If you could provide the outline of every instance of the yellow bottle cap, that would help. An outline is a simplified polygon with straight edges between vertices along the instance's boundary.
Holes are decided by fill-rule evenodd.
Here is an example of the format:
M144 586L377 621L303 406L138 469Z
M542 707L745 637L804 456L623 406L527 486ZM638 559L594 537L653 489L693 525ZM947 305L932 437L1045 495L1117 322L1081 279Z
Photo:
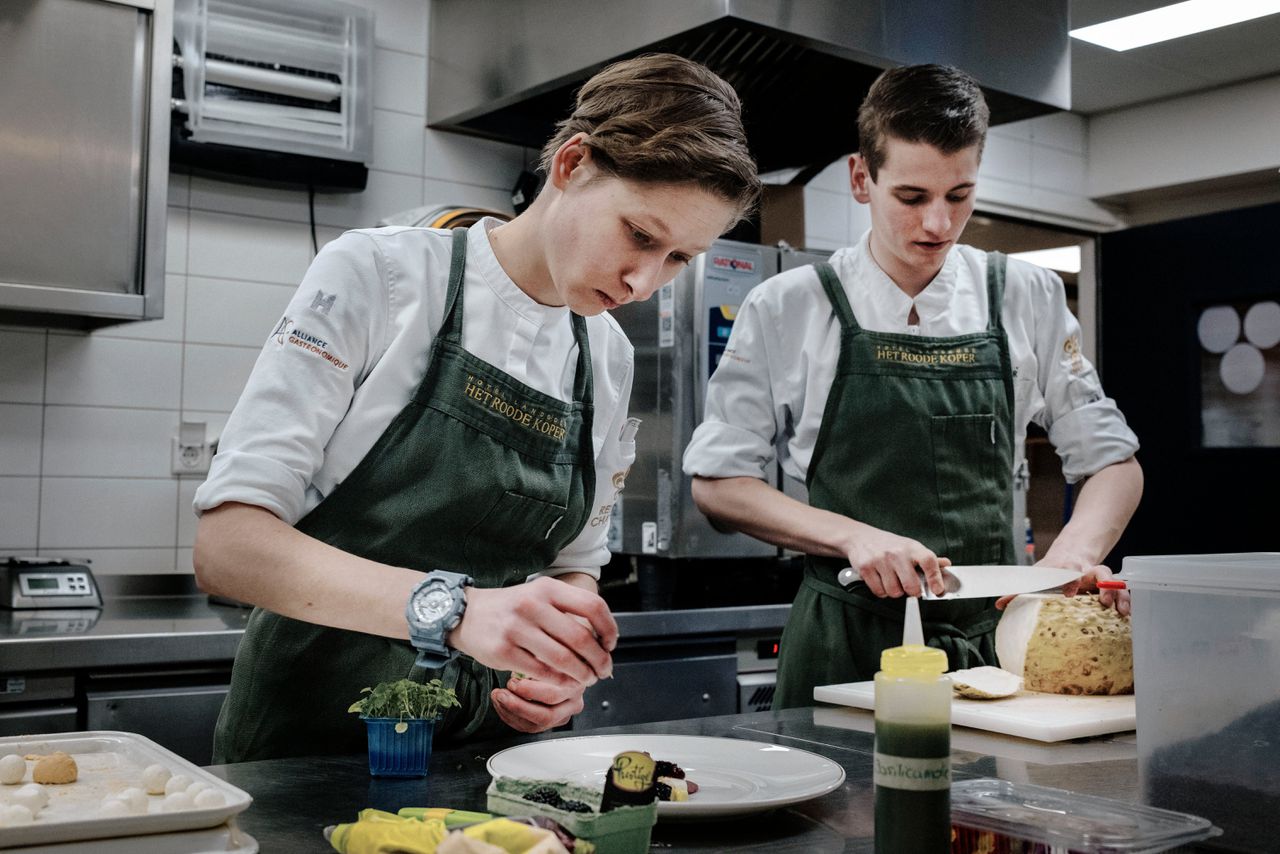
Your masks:
M917 677L930 677L940 675L946 671L948 663L946 654L938 649L922 645L913 644L886 649L881 656L881 671L892 676Z

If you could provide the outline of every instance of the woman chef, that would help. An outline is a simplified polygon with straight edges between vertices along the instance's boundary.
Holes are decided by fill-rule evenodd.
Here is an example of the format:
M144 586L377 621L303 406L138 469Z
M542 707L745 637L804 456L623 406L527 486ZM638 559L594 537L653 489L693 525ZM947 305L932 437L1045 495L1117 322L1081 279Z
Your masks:
M828 263L788 271L754 289L745 300L707 394L706 416L683 458L700 509L727 526L807 553L806 570L780 645L777 708L811 704L814 685L872 679L882 650L902 642L904 595L920 595L917 566L940 593L940 564L1013 564L1012 476L1030 420L1046 428L1072 482L1087 476L1070 522L1055 540L1042 562L1084 571L1084 586L1111 573L1099 563L1113 547L1142 494L1136 439L1080 350L1080 325L1067 309L1062 280L1047 270L957 244L970 215L989 111L973 78L955 69L930 64L886 71L875 81L859 112L860 151L849 159L854 198L870 207L871 230L856 246L837 251ZM999 615L988 598L922 603L927 642L948 652L951 669L996 663L992 634ZM809 505L791 499L762 479L777 446L788 475L807 479ZM845 591L835 579L845 565L856 568L865 584ZM1127 614L1127 595L1114 603Z
M463 702L436 729L450 741L495 731L500 722L527 733L560 725L581 709L584 689L609 674L618 628L596 590L610 508L635 452L626 408L632 383L633 348L606 311L650 296L751 208L760 190L733 89L702 66L672 55L653 55L618 63L593 76L578 93L576 108L542 152L546 186L527 210L508 224L486 219L463 231L393 228L349 231L320 251L264 348L226 428L208 479L197 492L196 575L203 589L256 604L238 654L215 736L215 763L364 750L362 731L345 712L363 688L387 679L442 677Z

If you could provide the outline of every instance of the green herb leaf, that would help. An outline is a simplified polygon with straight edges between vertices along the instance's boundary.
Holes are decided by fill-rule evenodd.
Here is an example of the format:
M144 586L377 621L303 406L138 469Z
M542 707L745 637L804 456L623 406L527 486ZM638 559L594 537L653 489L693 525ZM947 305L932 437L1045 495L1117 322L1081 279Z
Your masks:
M385 682L362 691L366 696L352 704L348 709L348 713L358 713L366 717L380 717L404 719L437 719L445 709L461 706L453 688L445 688L439 678L421 684L408 679Z

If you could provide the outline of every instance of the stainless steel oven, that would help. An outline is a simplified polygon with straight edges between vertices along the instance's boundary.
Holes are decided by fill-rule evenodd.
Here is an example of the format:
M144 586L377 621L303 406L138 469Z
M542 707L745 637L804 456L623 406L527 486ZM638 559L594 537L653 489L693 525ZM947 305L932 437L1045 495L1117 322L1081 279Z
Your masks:
M635 380L630 405L631 415L644 421L637 435L637 456L626 481L626 488L614 505L609 542L614 554L653 556L657 558L758 558L778 556L778 549L748 536L716 532L694 505L690 493L690 479L682 473L681 459L695 427L702 420L707 382L724 351L739 307L749 291L782 270L821 260L826 255L723 240L717 242L653 298L644 303L630 305L615 315L636 348Z

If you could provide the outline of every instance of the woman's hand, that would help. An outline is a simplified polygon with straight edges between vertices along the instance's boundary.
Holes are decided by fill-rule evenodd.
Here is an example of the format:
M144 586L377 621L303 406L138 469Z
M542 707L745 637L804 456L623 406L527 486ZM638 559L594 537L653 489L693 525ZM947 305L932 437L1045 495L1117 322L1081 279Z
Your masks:
M491 668L518 672L558 687L559 699L552 705L561 705L575 690L579 699L584 688L612 675L611 653L617 644L618 628L604 600L595 593L547 577L512 587L488 589L472 587L467 590L467 607L462 620L449 636L449 644Z
M505 688L496 689L491 692L491 699L500 718L515 730L527 733L537 733L563 725L583 709L585 685L578 684L567 687L531 678L518 678L512 677Z
M854 521L855 531L846 550L850 565L856 571L874 595L881 597L919 596L922 592L917 567L924 571L926 582L935 594L941 595L945 590L940 569L950 565L950 559L938 557L920 542Z

